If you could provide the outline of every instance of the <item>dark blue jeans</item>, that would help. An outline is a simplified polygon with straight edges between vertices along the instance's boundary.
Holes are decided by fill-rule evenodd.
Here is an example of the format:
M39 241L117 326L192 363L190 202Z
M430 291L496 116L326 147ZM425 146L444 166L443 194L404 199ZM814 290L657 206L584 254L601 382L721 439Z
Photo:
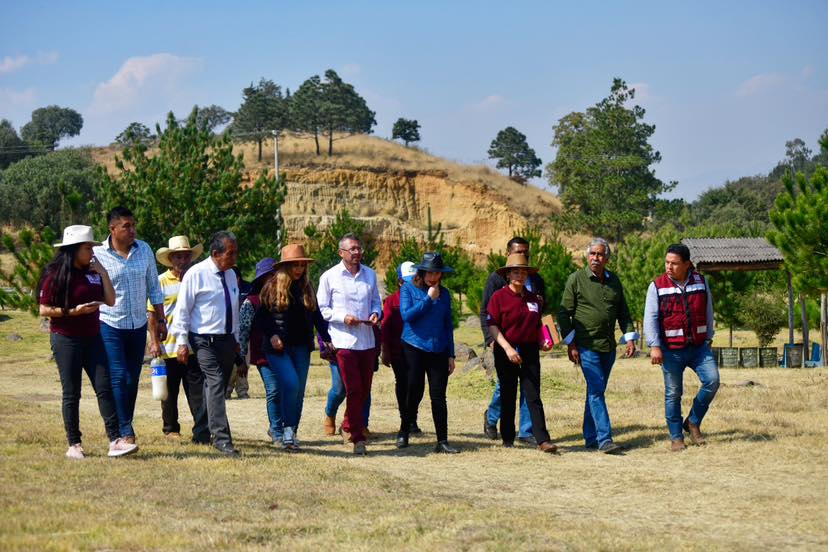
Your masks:
M135 329L118 329L101 322L101 333L109 364L111 382L115 407L119 422L121 437L134 436L133 419L140 375L145 351L147 332L147 326Z
M583 431L586 447L596 447L612 441L611 425L605 399L605 392L609 378L616 356L616 352L598 352L578 347L581 361L581 368L585 378L587 387L583 423Z
M265 388L266 398L266 407L269 425L269 434L273 441L281 441L283 436L283 428L282 409L279 388L279 382L275 371L267 364L257 366Z
M326 416L335 418L339 407L346 398L346 393L344 383L342 380L338 365L334 361L329 364L331 372L331 388L329 389L325 411ZM363 408L363 418L365 422L365 427L368 427L371 404L371 396L370 392Z

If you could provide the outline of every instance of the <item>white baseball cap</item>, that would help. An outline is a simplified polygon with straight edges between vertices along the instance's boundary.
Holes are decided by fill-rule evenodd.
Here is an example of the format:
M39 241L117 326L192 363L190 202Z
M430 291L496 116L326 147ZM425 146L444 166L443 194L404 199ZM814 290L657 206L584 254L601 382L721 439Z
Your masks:
M405 261L398 266L397 271L398 279L403 279L406 283L410 283L417 272L415 267L415 263L409 261Z
M92 227L83 225L72 225L64 228L62 242L53 245L57 248L82 243L91 243L97 245L102 243L94 239L94 235Z

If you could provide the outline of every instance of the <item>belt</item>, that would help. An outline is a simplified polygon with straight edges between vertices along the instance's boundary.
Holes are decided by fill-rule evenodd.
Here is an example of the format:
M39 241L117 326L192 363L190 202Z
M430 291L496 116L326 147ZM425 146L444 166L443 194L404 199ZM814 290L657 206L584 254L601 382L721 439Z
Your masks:
M231 339L235 339L234 334L199 334L192 332L188 332L190 336L192 336L208 340L211 344L217 341L225 341Z

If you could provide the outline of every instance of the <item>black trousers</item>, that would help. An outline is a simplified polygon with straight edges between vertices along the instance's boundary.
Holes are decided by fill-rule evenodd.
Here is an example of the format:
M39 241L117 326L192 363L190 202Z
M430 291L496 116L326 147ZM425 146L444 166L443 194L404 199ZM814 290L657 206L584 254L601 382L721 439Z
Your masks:
M192 440L203 444L209 442L210 434L208 424L207 410L204 399L204 378L197 361L196 354L191 354L187 364L182 364L175 358L165 359L167 375L168 398L161 403L162 411L163 433L172 433L170 432L180 433L179 412L178 407L179 391L182 386L183 388L194 423Z
M513 443L515 438L515 416L518 386L518 381L524 394L531 418L533 435L538 444L551 440L546 425L542 401L540 397L540 367L539 348L537 344L525 344L516 346L523 362L520 366L510 362L505 352L496 342L494 348L495 365L501 390L501 408L500 429L503 443Z
M406 363L408 388L407 393L405 414L402 426L402 431L407 432L412 422L416 420L418 407L424 392L424 377L428 376L429 392L436 435L438 441L447 441L447 414L446 391L448 380L448 352L438 353L427 352L402 342L403 354Z
M204 335L189 333L189 342L193 349L204 378L204 401L206 405L209 428L212 435L214 445L219 446L232 445L232 438L226 412L225 392L233 369L236 351L236 342L232 334L217 336Z
M82 384L82 372L86 371L96 395L100 413L104 421L106 432L110 442L120 437L119 423L115 408L106 354L101 336L81 337L70 337L51 332L51 346L58 369L62 387L62 412L67 439L70 446L81 442L82 434L79 427L79 406Z
M409 372L408 367L403 354L399 359L391 362L391 366L395 376L395 393L398 405L400 420L400 432L407 432L413 424L417 424L418 412L418 408L424 392L424 387L420 386L420 391L418 395L415 399L416 406L412 414L413 417L409 426L405 426L405 414L408 400Z

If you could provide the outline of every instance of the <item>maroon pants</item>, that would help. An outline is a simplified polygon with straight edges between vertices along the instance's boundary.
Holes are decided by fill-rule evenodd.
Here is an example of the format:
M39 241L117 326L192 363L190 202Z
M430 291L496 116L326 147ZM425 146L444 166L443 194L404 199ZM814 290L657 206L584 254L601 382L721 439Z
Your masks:
M346 409L342 428L351 434L351 441L355 443L366 440L364 435L365 423L363 416L364 405L370 393L376 355L376 349L358 350L339 349L336 354L338 365L346 393Z

